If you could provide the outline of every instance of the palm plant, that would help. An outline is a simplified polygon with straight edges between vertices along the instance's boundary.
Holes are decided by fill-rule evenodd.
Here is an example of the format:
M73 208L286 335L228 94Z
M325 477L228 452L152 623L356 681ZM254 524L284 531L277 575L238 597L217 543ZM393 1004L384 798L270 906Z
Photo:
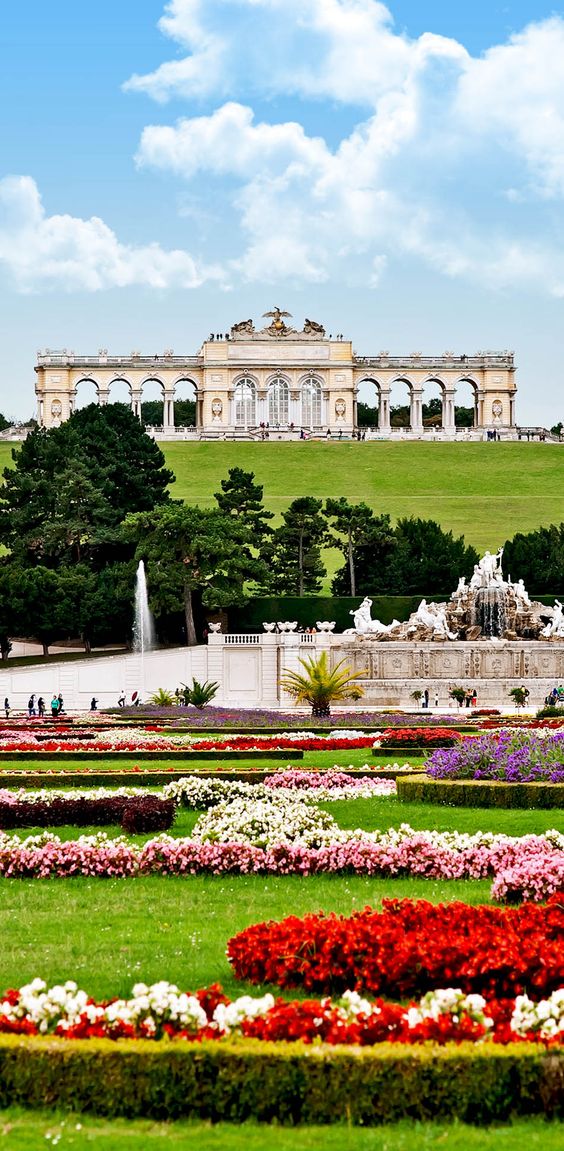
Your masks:
M212 701L219 689L219 684L214 681L206 681L202 683L193 678L191 688L184 684L182 686L182 691L183 701L185 705L191 704L199 710L203 710L204 707Z
M339 661L331 671L328 665L327 652L323 651L317 659L313 656L298 659L305 672L289 671L282 677L281 684L284 690L294 698L296 704L308 703L312 709L312 716L326 717L331 715L331 704L346 700L359 700L364 693L356 681L362 677L362 672L352 672L344 660Z
M162 707L172 706L176 702L173 693L168 690L160 687L154 694L149 697L149 703Z

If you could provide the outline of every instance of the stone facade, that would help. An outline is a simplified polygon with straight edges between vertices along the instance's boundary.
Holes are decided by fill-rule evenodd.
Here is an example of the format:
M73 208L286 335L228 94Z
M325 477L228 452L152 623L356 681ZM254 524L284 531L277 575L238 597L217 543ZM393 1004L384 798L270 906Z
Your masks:
M128 386L132 411L140 416L144 386L154 382L160 387L164 404L163 435L174 434L174 401L179 384L191 384L196 401L196 433L204 438L251 437L263 434L298 435L301 429L311 434L350 435L357 425L357 397L360 384L367 380L375 386L379 411L378 436L390 436L390 396L393 383L400 381L408 386L411 435L423 436L422 409L425 385L439 385L442 398L442 435L454 437L456 391L459 384L470 384L474 395L474 426L477 433L493 430L512 434L515 428L515 366L512 352L483 352L467 357L448 352L438 356L390 356L386 351L374 356L358 356L343 335L327 336L322 325L307 318L300 332L284 322L289 313L277 309L264 315L273 322L256 331L252 319L233 325L229 333L208 336L195 356L175 356L171 350L153 357L134 352L128 356L110 355L104 348L96 355L77 355L66 350L40 352L35 369L39 425L52 428L68 418L74 409L78 389L84 381L94 385L100 405L109 403L112 386L120 381Z

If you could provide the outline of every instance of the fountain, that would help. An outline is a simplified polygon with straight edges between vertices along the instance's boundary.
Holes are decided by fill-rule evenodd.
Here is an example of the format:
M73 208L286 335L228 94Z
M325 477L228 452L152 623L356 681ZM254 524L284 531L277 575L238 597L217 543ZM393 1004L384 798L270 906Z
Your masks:
M153 618L149 608L146 577L144 562L140 561L137 569L136 578L135 601L135 611L133 635L133 650L142 656L155 647L155 632Z

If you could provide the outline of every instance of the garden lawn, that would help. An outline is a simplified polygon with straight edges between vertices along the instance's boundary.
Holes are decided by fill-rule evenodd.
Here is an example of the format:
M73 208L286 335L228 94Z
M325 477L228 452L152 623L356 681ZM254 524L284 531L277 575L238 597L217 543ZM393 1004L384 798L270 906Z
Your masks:
M562 520L562 504L559 498L564 449L558 445L531 443L472 444L317 442L282 444L201 442L161 444L168 465L176 473L173 495L195 505L212 506L221 480L234 465L255 472L256 481L264 485L264 505L279 515L293 499L306 494L322 499L343 496L353 502L364 501L378 513L389 513L393 521L403 516L431 517L481 551L495 549L512 535Z
M506 1151L559 1151L562 1145L562 1125L536 1119L488 1129L475 1128L457 1123L450 1125L406 1123L370 1129L335 1127L303 1127L292 1129L246 1124L239 1127L225 1124L159 1123L148 1120L104 1120L82 1115L54 1115L48 1112L31 1113L11 1109L0 1113L0 1148L5 1147L11 1151L37 1151L38 1147L57 1146L62 1151L68 1148L78 1151L93 1147L102 1151L166 1151L170 1148L183 1151L187 1148L196 1148L200 1151L307 1151L427 1151L434 1148L450 1151Z
M287 753L287 761L252 759L222 760L219 752L216 760L201 760L199 764L179 755L178 760L136 759L135 754L124 754L123 759L105 758L103 752L99 752L99 761L76 759L69 753L54 760L39 750L34 760L22 760L15 757L0 755L0 781L2 773L28 771L33 773L66 771L81 773L122 770L130 773L137 767L144 771L152 770L167 771L188 770L219 771L265 771L270 774L289 765L299 770L313 769L327 771L335 767L342 768L366 769L366 774L377 774L377 771L397 762L400 766L407 763L420 768L424 762L424 756L404 754L377 759L371 756L371 747L346 749L334 751L306 752L303 760L293 759L291 748ZM306 721L303 730L308 730ZM133 777L129 782L136 783Z
M434 903L456 899L472 904L489 902L490 880L454 881L367 878L354 876L274 877L257 876L177 877L143 876L121 881L80 877L69 879L38 880L0 879L0 921L2 925L2 946L0 950L0 990L21 985L39 976L50 985L73 978L94 997L128 996L135 982L153 983L165 979L188 991L220 981L229 996L261 992L235 980L225 955L227 939L255 922L321 911L344 914L379 904L383 897L425 898Z

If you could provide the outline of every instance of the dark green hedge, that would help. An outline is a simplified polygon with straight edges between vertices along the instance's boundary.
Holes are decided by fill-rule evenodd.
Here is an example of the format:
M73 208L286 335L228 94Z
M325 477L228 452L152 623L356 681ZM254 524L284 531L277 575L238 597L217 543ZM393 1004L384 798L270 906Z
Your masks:
M276 1122L286 1125L344 1123L376 1125L404 1119L456 1119L478 1125L506 1121L513 1116L543 1114L554 1118L564 1114L564 1057L534 1045L520 1044L513 1047L457 1045L410 1048L388 1045L368 1050L240 1041L200 1044L58 1040L2 1036L0 1040L0 1107L53 1108L128 1118L147 1116L159 1121L190 1117L216 1122Z
M254 599L242 607L233 607L228 609L229 628L230 632L263 632L263 622L296 620L301 627L314 627L317 621L334 620L336 624L336 632L341 632L354 625L350 612L357 609L363 596L353 597L265 597ZM401 621L407 620L412 612L416 611L422 599L423 594L414 596L372 596L372 617L388 625L395 618ZM439 603L448 600L448 596L428 593L427 598Z
M184 770L134 772L130 770L103 772L75 772L71 771L54 773L50 772L8 772L0 771L0 785L5 788L46 788L103 786L112 787L135 786L161 786L167 783L191 776L205 778L254 783L263 782L266 777L272 775L273 769L265 770L252 769L236 771L210 770L191 768ZM392 769L376 769L373 777L377 779L396 779L399 773ZM339 770L353 778L367 776L367 770L349 769L344 768Z
M37 761L38 755L53 761L62 762L66 760L81 761L123 760L132 759L143 761L157 760L182 762L254 759L278 760L303 759L304 750L291 748L284 750L208 750L191 752L184 749L176 751L141 750L116 752L109 750L91 751L73 750L66 752L54 752L43 750L38 746L38 751L12 751L5 753L5 757L15 761ZM0 754L0 772L4 755Z
M564 808L564 784L542 783L511 783L467 780L453 781L431 779L425 775L413 775L409 777L397 777L399 802L410 802L432 803L450 806L463 807L517 809L541 809Z

